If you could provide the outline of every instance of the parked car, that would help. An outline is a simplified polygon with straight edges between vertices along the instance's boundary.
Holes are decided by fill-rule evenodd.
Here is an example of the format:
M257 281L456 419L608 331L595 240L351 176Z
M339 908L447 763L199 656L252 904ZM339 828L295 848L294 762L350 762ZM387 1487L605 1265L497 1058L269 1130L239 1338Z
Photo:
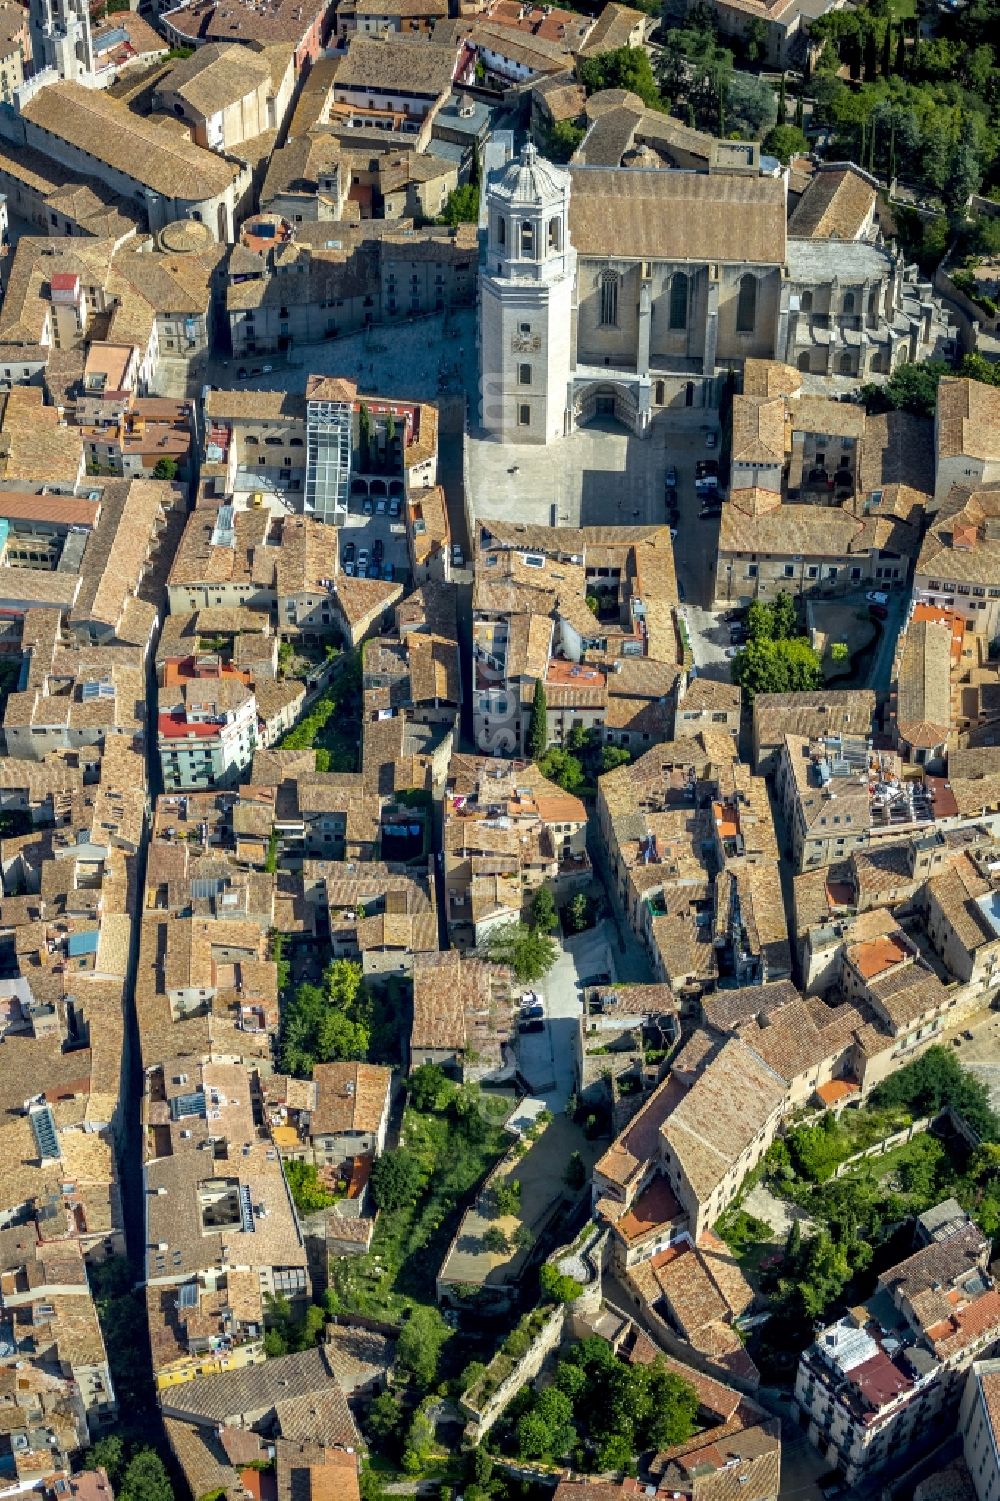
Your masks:
M677 473L675 467L672 466L667 469L665 477L665 484L668 489L676 488L677 482Z
M385 515L387 512L387 501L384 497L380 497L376 503L376 513L380 515Z
M886 606L872 603L869 607L869 615L874 618L884 622L888 617L888 610Z
M368 547L362 547L357 554L357 565L359 574L363 574L368 565L370 558L370 553Z
M371 497L367 496L363 499L362 506L362 511L364 515L371 516L373 513L373 503Z
M343 568L343 572L346 577L355 577L355 564L351 561L345 561Z
M962 1034L963 1038L967 1041L974 1041L974 1033L969 1029L965 1029Z
M706 435L705 444L706 448L711 449L716 449L718 442L718 435L714 430L710 430Z
M670 527L670 536L672 542L676 540L678 533L678 529L675 527Z
M464 557L462 549L459 544L453 544L452 549L452 566L460 568L464 566Z
M401 513L401 503L398 497L393 497L389 502L388 514L392 518L398 518Z
M378 538L374 542L372 548L372 553L373 559L377 562L381 562L384 550L384 545L382 539Z
M665 505L669 508L678 506L678 496L676 488L672 485L668 485L665 490Z
M521 1016L525 1019L536 1019L544 1016L544 1008L541 1002L534 1002L532 1005L521 1008Z
M728 623L742 622L744 614L743 610L739 608L734 608L724 612L723 619Z
M731 624L729 630L731 643L735 645L740 645L746 642L747 636L746 630L742 624Z
M242 379L246 378L248 374L248 371L246 367L239 367L236 372L237 378Z
M742 649L739 645L731 645L725 649L724 653L725 659L732 660L739 654Z
M380 576L380 568L378 562L372 561L368 566L366 574L367 578L371 580L377 580Z
M356 547L354 541L349 541L345 543L342 556L345 563L353 561L356 555Z
M387 562L382 565L381 576L383 581L394 582L394 566Z
M867 592L865 598L871 604L884 605L888 605L888 593L876 590Z

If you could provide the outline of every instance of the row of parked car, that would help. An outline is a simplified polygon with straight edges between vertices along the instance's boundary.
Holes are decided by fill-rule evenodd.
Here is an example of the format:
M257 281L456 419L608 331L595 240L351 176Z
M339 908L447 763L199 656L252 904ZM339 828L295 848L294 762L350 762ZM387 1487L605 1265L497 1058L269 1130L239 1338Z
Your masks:
M362 502L362 513L367 516L388 514L389 518L398 519L401 514L401 500L397 497L390 498L365 496Z
M353 577L394 581L394 570L391 564L383 561L384 547L382 539L376 539L370 549L366 546L357 547L353 541L347 541L344 545L341 556L342 570L347 577Z

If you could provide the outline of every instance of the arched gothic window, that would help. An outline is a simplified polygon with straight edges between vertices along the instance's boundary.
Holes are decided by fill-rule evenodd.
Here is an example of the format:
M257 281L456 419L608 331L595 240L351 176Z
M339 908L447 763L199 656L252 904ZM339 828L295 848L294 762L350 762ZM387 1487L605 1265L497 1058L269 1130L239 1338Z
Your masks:
M742 333L750 333L754 331L756 322L757 280L752 274L748 273L741 278L739 285L736 318L736 331Z
M612 270L605 270L600 276L600 294L601 298L600 317L601 326L618 326L618 298L620 282L619 274Z
M688 318L688 276L682 272L677 272L672 276L670 288L669 317L669 329L686 329Z

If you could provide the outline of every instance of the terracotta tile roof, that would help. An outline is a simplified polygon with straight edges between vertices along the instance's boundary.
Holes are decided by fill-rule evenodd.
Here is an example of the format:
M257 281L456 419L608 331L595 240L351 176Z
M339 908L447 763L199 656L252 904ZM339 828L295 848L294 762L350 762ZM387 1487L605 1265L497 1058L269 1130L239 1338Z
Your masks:
M951 684L950 680L952 633L948 624L913 619L908 627L897 677L896 729L900 738L915 748L929 750L946 742L951 726Z
M169 199L177 198L197 201L223 194L238 175L238 167L218 154L195 145L184 132L154 116L143 118L98 91L65 80L42 89L24 106L24 118L105 165Z
M732 460L738 463L779 464L783 461L786 449L785 422L785 400L781 397L762 398L738 395L733 398L733 414Z
M391 1087L391 1070L380 1066L352 1062L317 1064L314 1071L317 1098L310 1122L310 1135L334 1135L352 1132L376 1133L385 1113Z
M570 234L579 255L620 257L622 246L627 246L630 259L718 261L720 244L725 246L724 260L731 263L782 265L785 255L785 209L783 184L775 179L654 171L621 172L614 169L571 167Z
M854 240L860 237L873 212L876 198L876 184L857 168L851 165L843 168L822 168L816 172L789 220L788 230L789 236L805 238Z
M1000 455L1000 391L981 382L964 378L946 377L939 383L937 409L937 449L939 457L948 458L964 456L992 461Z

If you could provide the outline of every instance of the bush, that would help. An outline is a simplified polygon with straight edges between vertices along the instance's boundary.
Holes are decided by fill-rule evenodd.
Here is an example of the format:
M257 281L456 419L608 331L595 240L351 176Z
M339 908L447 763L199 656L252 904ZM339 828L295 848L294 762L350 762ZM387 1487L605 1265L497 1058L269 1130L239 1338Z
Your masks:
M541 1267L539 1276L541 1291L550 1301L558 1303L571 1303L584 1291L584 1284L568 1274L560 1273L554 1265L547 1263Z
M284 1167L286 1177L297 1212L304 1217L314 1214L332 1205L336 1200L336 1196L321 1187L319 1182L317 1169L314 1164L292 1159L285 1162Z

